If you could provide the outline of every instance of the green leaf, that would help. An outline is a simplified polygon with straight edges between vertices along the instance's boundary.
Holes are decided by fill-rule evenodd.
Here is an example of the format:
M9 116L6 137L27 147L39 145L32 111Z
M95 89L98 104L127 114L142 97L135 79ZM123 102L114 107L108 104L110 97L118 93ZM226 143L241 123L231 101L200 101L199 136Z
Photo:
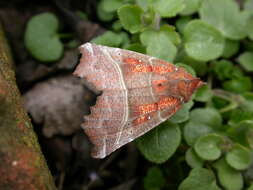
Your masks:
M253 11L253 1L251 0L246 0L244 6L245 11L244 12L249 15L248 16L246 27L247 32L248 36L252 41L253 39L253 14L252 9Z
M153 37L154 38L155 38L154 35L158 35L158 34L166 36L167 39L171 41L174 45L178 45L182 42L181 41L179 34L176 32L174 27L169 25L162 25L159 31L149 29L144 31L140 36L140 39L143 45L147 45L146 46L154 41Z
M100 1L97 6L97 12L96 10L98 18L102 21L111 21L114 17L116 15L112 12L106 12L103 7L103 1ZM103 0L105 1L107 0Z
M229 165L235 169L239 170L243 170L248 168L252 162L252 158L251 151L245 147L239 144L235 144L232 148L226 155L226 160Z
M200 20L193 20L187 24L184 30L185 45L185 49L188 55L193 58L200 61L208 61L217 58L222 55L223 50L225 41L220 32L210 25Z
M147 46L147 48L146 50L148 55L149 55L163 59L167 61L173 61L174 57L175 58L177 51L177 49L173 43L174 41L174 43L178 42L177 34L170 29L165 29L165 27L162 27L160 31L151 30L147 30L141 33L140 38L141 41L143 45Z
M122 36L118 34L111 31L108 31L99 36L91 40L92 43L96 43L96 44L108 46L113 47L119 47L120 45L123 41L123 40Z
M239 56L238 60L239 62L246 71L253 72L253 53L251 52L245 52Z
M250 148L253 149L253 126L252 128L248 128L247 132L246 133L246 140Z
M216 181L215 176L212 171L202 168L196 168L192 169L189 175L180 185L178 189L179 190L222 190L216 185Z
M209 86L207 85L205 85L203 86L197 90L196 94L195 95L194 100L201 102L207 102L212 98L213 94L213 93Z
M207 107L205 108L197 108L191 111L190 114L190 120L193 122L203 124L210 126L214 129L219 129L222 123L222 118L220 114L217 109Z
M194 69L198 76L204 76L206 74L207 70L207 63L205 62L196 61L196 60L187 55L187 54L184 49L178 49L181 50L177 55L176 60L176 62L181 62L190 66Z
M143 10L145 11L149 10L148 9L151 5L153 0L136 0L137 6L138 4L141 8L142 7Z
M196 77L196 73L194 69L190 66L182 63L177 63L174 65L181 67L182 67L189 73L193 76Z
M251 185L245 190L253 190L253 183L251 183Z
M57 19L55 15L51 13L43 13L32 17L28 22L25 33L25 45L28 50L34 58L38 59L39 61L48 62L55 61L59 59L62 55L63 53L63 45L61 42L57 33L59 26L58 20Z
M241 93L249 91L253 90L252 89L252 81L250 77L241 77L239 78L238 78L226 81L222 84L223 88L226 90L237 93Z
M239 49L240 45L239 41L237 41L226 39L225 41L225 45L223 50L222 57L227 58L229 58L237 53Z
M214 27L218 29L225 37L236 40L244 38L246 35L246 20L247 22L245 15L240 12L238 4L233 0L204 0L199 11L199 12L201 19L210 24Z
M185 26L193 19L189 16L184 16L186 17L181 17L176 20L176 26L179 32L182 33L184 32Z
M122 25L120 21L121 20L116 20L112 25L113 30L116 31L121 31L122 29Z
M232 62L227 60L222 60L214 62L213 63L213 70L214 72L217 76L219 80L221 80L230 79L234 77L233 74L233 73L235 69Z
M181 139L181 133L179 127L175 124L170 123L168 122L164 122L157 127L152 130L151 132L147 133L138 139L137 138L137 143L138 147L147 160L148 160L155 163L162 163L168 160L175 152L180 143Z
M181 43L181 39L179 34L176 32L175 27L170 25L165 24L161 26L160 29L160 33L162 33L166 35L170 40L171 42L177 46Z
M248 112L247 110L247 112L241 109L236 109L231 112L228 124L231 125L235 125L245 121L247 122L253 119L253 112Z
M179 13L182 15L190 15L196 12L197 12L197 11L199 8L201 4L202 0L188 0L184 1L185 3L185 8Z
M242 105L241 105L244 110L249 112L253 112L253 93L251 92L245 92L247 93L243 93L242 100Z
M180 110L175 113L169 120L174 123L181 123L187 121L189 118L189 111L193 105L194 104L193 101L188 101L190 102L185 103Z
M244 9L250 11L252 11L253 9L253 1L251 0L245 0L244 3Z
M173 17L177 14L184 9L185 5L184 4L184 0L153 0L152 3L153 6L155 10L156 11L163 17Z
M194 149L198 156L204 160L214 160L218 159L221 155L222 151L221 153L220 143L221 144L223 140L222 137L216 134L206 134L208 135L201 136L196 142L194 146Z
M128 50L129 50L141 53L145 54L146 53L146 49L142 44L136 43L132 43L134 44L130 44L125 48Z
M183 132L184 138L188 145L193 146L197 139L202 136L213 132L212 128L207 125L197 122L193 122L189 121L184 127L184 131Z
M139 6L135 5L125 5L118 9L118 15L122 25L124 28L132 33L136 33L140 31L143 27L142 24L141 17L143 13L143 11Z
M199 167L199 168L203 166L203 160L199 157L197 155L192 148L189 148L186 153L186 154L185 158L187 163L191 168L195 168Z
M165 177L164 177L162 172L160 168L156 167L151 167L153 168L149 168L147 174L144 179L144 189L147 190L158 190L163 187L164 187L166 180L165 182Z
M151 43L149 43L146 50L148 55L149 55L165 60L169 62L172 62L174 59L176 55L177 51L177 49L172 42L168 40L168 39L165 35L161 34L156 34L158 35L154 35L154 37Z
M124 1L122 0L103 0L99 3L101 3L102 8L104 11L109 13L117 11L117 9L124 5Z
M242 174L238 171L235 170L228 165L224 159L222 159L218 161L213 165L217 169L218 177L219 180L221 185L227 190L241 190L243 187L243 179Z

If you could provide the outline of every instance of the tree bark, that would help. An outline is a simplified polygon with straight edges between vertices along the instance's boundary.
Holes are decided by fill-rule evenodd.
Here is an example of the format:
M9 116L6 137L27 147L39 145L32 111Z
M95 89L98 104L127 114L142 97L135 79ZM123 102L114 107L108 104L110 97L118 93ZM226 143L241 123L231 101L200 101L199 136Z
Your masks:
M13 61L10 52L3 30L1 23L0 24L0 189L5 190L55 190L56 188L54 184L53 179L47 166L39 145L30 120L23 107L21 97L15 81L15 74L13 70Z

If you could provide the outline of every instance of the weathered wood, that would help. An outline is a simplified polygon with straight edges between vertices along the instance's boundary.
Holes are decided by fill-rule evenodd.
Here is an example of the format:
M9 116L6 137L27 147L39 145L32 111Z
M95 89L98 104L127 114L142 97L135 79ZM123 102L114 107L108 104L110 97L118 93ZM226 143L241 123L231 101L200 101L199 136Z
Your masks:
M7 42L3 32L3 29L0 22L0 189L7 190L11 190L15 189L20 190L52 190L56 189L51 175L47 166L43 155L41 151L35 134L32 125L28 116L24 109L23 109L21 97L15 82L15 74L13 70L13 62Z

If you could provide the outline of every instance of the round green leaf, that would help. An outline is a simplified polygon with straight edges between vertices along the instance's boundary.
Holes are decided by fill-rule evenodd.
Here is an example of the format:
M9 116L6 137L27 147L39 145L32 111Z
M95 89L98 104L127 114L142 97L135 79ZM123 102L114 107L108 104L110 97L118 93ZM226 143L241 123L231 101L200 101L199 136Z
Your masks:
M238 60L239 62L246 71L253 72L253 53L251 52L245 52L239 56Z
M197 90L196 94L195 95L194 100L201 102L205 102L209 101L212 97L213 96L213 92L212 91L208 85L205 85L203 86Z
M100 1L97 6L97 12L96 10L98 18L103 21L111 21L114 17L115 14L112 12L106 12L103 7L103 1ZM105 1L107 0L103 0Z
M201 4L202 0L188 0L184 1L185 3L185 8L179 13L182 15L190 15L196 12L199 8Z
M227 58L231 57L232 56L238 52L240 44L239 41L237 41L226 39L225 41L225 45L223 50L222 57Z
M215 176L212 171L209 170L204 168L195 168L193 169L192 169L189 175L180 185L178 189L179 190L222 190L216 185L216 181Z
M154 40L155 42L154 36L159 34L162 35L167 36L165 37L175 45L177 46L178 45L182 42L181 41L179 34L176 32L174 27L169 25L162 25L159 31L155 30L151 30L151 29L145 31L141 33L140 38L141 41L143 45L147 46L149 43L153 43Z
M213 70L214 72L217 76L219 80L223 80L235 77L231 74L233 73L235 69L232 62L227 60L219 60L221 61L217 61L213 62Z
M190 114L190 120L193 122L197 123L201 123L209 126L215 129L219 129L222 123L222 118L218 110L217 110L213 108L205 107L207 108L197 108L191 111Z
M185 103L180 110L175 113L170 119L171 122L176 123L181 123L187 121L189 118L189 111L193 105L194 104L193 101L188 101L190 102Z
M117 32L122 30L122 25L120 21L121 20L117 20L112 24L112 28L114 31L118 31Z
M172 17L176 16L176 14L183 10L185 6L184 4L184 0L153 0L153 3L152 3L155 10L156 11L163 17Z
M108 13L117 11L117 9L121 7L124 3L124 1L122 0L102 0L101 2L102 6L101 4L103 10L106 12L108 12Z
M154 129L148 133L137 139L137 143L138 147L141 152L146 158L148 160L152 162L158 163L162 163L168 160L175 152L180 143L181 139L181 133L179 127L175 124L170 123L168 122L164 122Z
M185 48L188 55L193 58L200 61L208 61L217 58L222 55L223 50L225 41L220 32L210 25L200 20L193 20L187 24L184 30L185 44Z
M245 15L240 12L238 4L235 1L231 0L204 0L201 7L199 12L200 14L201 19L212 25L212 26L217 28L225 37L236 40L244 38L246 35L246 22L247 17L245 17Z
M237 144L233 146L232 150L227 153L226 156L226 160L229 165L235 169L239 170L243 170L248 168L252 162L252 160L251 151L249 150L245 147L239 144Z
M153 168L149 168L147 174L144 178L144 186L145 190L158 190L164 186L166 181L160 168L156 167L151 167Z
M146 49L142 44L136 43L132 43L134 44L130 44L125 48L128 50L129 50L141 53L145 54L146 53Z
M177 48L176 47L173 43L174 40L174 42L178 41L173 37L177 36L172 32L168 32L168 30L164 31L164 30L157 31L151 30L147 30L140 34L140 39L143 45L147 46L146 52L149 55L163 59L167 61L173 61L173 60L175 57L177 52ZM174 39L173 41L171 40Z
M176 58L176 62L181 62L190 66L194 69L198 76L204 76L206 74L207 70L207 63L205 62L196 61L196 60L192 58L188 55L187 54L184 49L178 49L180 50Z
M176 55L177 51L177 49L171 41L169 41L167 37L162 34L157 34L159 35L154 36L153 41L154 39L153 43L149 43L147 47L147 54L165 60L169 62L172 62L174 59Z
M186 153L186 154L185 158L188 165L192 168L202 167L203 165L203 160L199 157L197 155L192 148L189 148Z
M239 77L241 78L236 78L231 80L225 81L222 85L224 89L229 91L237 93L241 93L249 91L253 90L252 89L252 81L250 77Z
M232 168L226 163L225 159L222 159L218 161L213 166L217 169L218 177L220 183L225 189L230 190L241 190L243 187L243 179L242 174L238 171Z
M196 141L199 137L213 132L212 128L207 125L196 122L192 122L190 121L184 126L184 130L183 132L184 138L188 145L193 146Z
M121 35L115 33L111 31L108 31L99 36L91 40L91 42L96 44L108 46L113 47L119 47L123 40Z
M132 33L136 33L140 31L141 30L143 26L142 27L141 17L143 13L143 11L139 6L135 5L125 5L118 9L118 15L122 25L124 28Z
M179 32L182 33L183 33L184 30L186 25L193 19L189 16L184 16L186 17L181 17L176 20L176 26Z
M189 65L187 65L183 63L177 63L174 65L181 67L183 67L187 72L191 74L191 75L196 77L196 73L194 69Z
M57 60L62 56L63 52L63 45L61 42L57 33L59 25L58 21L54 14L50 13L43 13L32 17L28 22L25 33L25 45L26 47L33 57L41 61L46 62L56 61Z
M160 29L160 33L162 33L166 35L174 45L178 46L181 42L181 39L179 34L175 31L175 27L170 25L165 24L161 26Z
M252 11L250 12L246 12L244 13L249 14L247 20L246 27L246 31L248 36L252 41L253 39L253 15Z
M204 136L199 137L194 146L194 149L198 156L203 159L206 160L214 160L218 159L221 155L221 150L220 145L222 142L222 137L216 134L208 134Z

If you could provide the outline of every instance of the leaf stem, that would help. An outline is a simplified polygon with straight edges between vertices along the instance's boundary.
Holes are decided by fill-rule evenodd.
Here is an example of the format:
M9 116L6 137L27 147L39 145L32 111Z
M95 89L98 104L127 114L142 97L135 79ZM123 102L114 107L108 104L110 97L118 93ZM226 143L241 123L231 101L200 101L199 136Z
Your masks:
M155 30L159 30L160 28L160 24L161 18L159 13L155 13L154 24L153 25L155 29Z
M225 100L229 102L229 104L223 108L222 107L219 111L222 113L230 111L237 108L241 103L242 101L241 96L230 92L219 89L213 89L213 92L214 96L218 97Z

